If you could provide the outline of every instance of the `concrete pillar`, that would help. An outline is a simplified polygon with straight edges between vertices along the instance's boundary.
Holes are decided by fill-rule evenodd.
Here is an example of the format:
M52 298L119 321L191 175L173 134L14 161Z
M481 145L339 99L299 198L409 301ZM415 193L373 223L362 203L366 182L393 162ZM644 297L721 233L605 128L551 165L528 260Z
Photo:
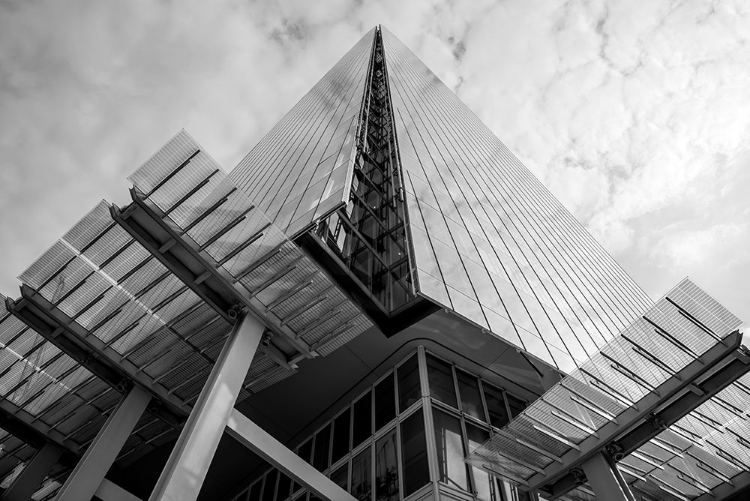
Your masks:
M197 499L204 480L226 426L265 328L253 317L245 315L233 328L199 397L179 437L150 498L151 501L189 501Z
M58 493L55 501L89 501L94 495L138 422L151 399L151 395L138 386L134 386L109 417L104 425Z
M39 488L47 475L62 454L61 450L53 444L48 442L32 457L6 491L0 496L0 501L28 501L31 497Z
M588 482L598 501L635 501L634 497L613 461L603 453L599 453L582 463L581 467L586 476Z

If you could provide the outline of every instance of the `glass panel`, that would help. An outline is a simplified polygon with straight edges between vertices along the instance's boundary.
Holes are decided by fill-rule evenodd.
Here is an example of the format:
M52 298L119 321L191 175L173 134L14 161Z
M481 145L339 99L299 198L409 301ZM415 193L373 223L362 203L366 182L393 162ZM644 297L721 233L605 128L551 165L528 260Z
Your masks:
M332 463L336 462L349 452L350 433L350 409L348 409L334 420L333 438L332 449Z
M353 405L353 438L352 447L355 448L372 434L372 419L371 392L369 392Z
M376 431L381 428L393 419L396 415L394 388L394 375L391 374L375 386L375 427Z
M517 416L527 407L528 403L510 394L505 393L508 400L508 404L510 408L511 414L513 418Z
M247 499L250 500L256 500L260 498L261 491L263 484L262 480L257 482L250 488Z
M316 435L314 455L313 460L313 466L321 472L327 469L330 447L331 424L328 424L321 430Z
M419 409L401 423L401 440L404 493L405 497L415 492L429 482L429 474L428 461L426 449L425 427L423 413L423 409Z
M348 492L348 483L349 463L347 462L332 473L330 479L336 484Z
M485 417L480 392L478 386L477 378L457 370L457 377L460 397L461 399L461 410L467 414L480 420L485 421Z
M464 448L460 420L443 412L433 408L436 444L438 459L439 480L453 486L468 491L467 480L467 468L464 462Z
M303 459L309 463L311 462L312 446L312 439L309 439L299 447L297 454Z
M420 399L420 385L418 364L418 360L416 354L397 369L399 397L399 412L403 412L414 403Z
M474 482L474 491L477 495L480 501L492 501L491 484L491 478L485 471L472 467L473 478ZM490 437L489 432L466 422L466 428L469 451L470 452L487 441Z
M291 483L291 478L285 474L280 472L279 474L279 478L276 497L276 501L283 501L289 498L289 494Z
M262 499L262 501L272 501L275 492L276 482L278 474L278 470L274 470L270 471L266 476Z
M436 399L457 409L457 404L455 390L452 373L451 366L446 363L428 355L427 358L427 366L430 391L430 395Z
M369 446L352 460L352 481L351 494L360 501L369 501L371 494L371 450Z
M488 384L483 383L484 394L490 420L490 424L498 428L501 428L509 422L509 418L504 397L502 391Z
M375 455L375 465L376 469L375 474L375 497L376 501L396 501L399 497L399 487L397 457L396 442L396 432L395 429L376 442Z

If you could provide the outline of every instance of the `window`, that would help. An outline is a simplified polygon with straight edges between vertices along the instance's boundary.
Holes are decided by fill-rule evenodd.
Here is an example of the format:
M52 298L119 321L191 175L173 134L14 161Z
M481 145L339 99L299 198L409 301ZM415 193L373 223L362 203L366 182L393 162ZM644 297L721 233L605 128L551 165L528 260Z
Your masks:
M348 480L349 466L348 462L340 467L331 474L331 480L340 487L348 492Z
M327 469L329 456L330 447L331 425L328 424L316 434L315 447L313 458L313 466L321 472Z
M283 501L289 498L289 494L291 483L291 478L283 473L279 473L279 478L276 497L275 499L278 501Z
M514 395L506 394L507 396L508 404L510 408L511 416L514 418L520 414L528 405L525 401L513 396Z
M351 494L360 501L369 501L371 496L371 449L368 447L357 455L352 461Z
M509 418L502 390L496 388L485 383L483 383L483 387L485 395L485 399L491 424L498 428L502 428L509 422Z
M399 487L398 468L396 444L396 431L395 429L376 442L375 447L375 501L397 501L399 497Z
M433 408L436 445L438 460L439 480L447 484L468 491L467 474L467 468L464 462L464 447L460 420L446 413Z
M428 459L426 449L426 442L423 409L419 409L401 423L401 443L403 470L403 484L405 497L410 495L429 482L429 476Z
M372 434L372 415L371 392L369 391L353 405L353 426L352 447L354 448L359 445Z
M461 403L461 410L468 415L485 422L485 418L481 396L476 378L457 370L457 378Z
M350 408L345 411L334 420L332 451L332 463L336 462L349 452L350 424Z
M397 369L399 396L399 412L403 412L420 399L421 393L419 374L418 361L417 356L414 355Z
M376 385L374 390L375 402L375 429L377 431L396 417L395 400L394 378L393 374L389 374L386 378Z
M266 474L265 484L263 492L262 501L273 501L278 473L278 470L275 469Z
M260 498L261 491L263 484L263 483L262 479L258 481L249 489L248 499L252 500L256 500Z
M451 366L444 362L427 355L427 366L430 391L430 395L434 398L454 408L458 408L456 398Z
M480 501L492 501L491 486L492 479L485 471L471 466L473 476L474 490ZM469 454L470 453L490 438L489 432L467 422L466 427Z

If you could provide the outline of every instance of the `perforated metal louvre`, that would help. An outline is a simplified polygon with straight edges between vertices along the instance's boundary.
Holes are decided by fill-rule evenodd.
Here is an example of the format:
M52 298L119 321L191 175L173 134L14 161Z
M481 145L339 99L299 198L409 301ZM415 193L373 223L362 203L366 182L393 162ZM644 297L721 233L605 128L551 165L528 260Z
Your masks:
M520 485L528 484L529 480L593 435L663 383L723 340L743 323L689 280L685 279L589 360L548 391L489 441L472 453L467 460L471 464ZM750 444L742 441L749 431L744 415L750 410L749 378L745 375L617 464L634 491L660 499L692 499L716 487L744 470L750 469ZM562 497L570 499L593 499L593 493L584 485Z
M32 427L35 422L41 423L48 436L70 452L82 454L123 396L7 311L4 296L0 295L0 396L4 412ZM139 457L142 452L160 444L158 436L174 430L169 426L147 413L118 458ZM3 429L0 433L0 479L4 482L34 454L36 450ZM70 468L58 464L51 472L42 489L46 492L40 499L53 494L59 486L54 482L65 478Z
M326 355L347 342L371 326L370 321L296 245L256 207L242 190L238 190L233 181L225 176L217 164L200 150L200 146L183 130L131 177L136 189L151 206L156 214L167 221L215 268L220 270L247 304L264 313L272 328L306 353ZM265 383L269 384L273 379L266 378Z

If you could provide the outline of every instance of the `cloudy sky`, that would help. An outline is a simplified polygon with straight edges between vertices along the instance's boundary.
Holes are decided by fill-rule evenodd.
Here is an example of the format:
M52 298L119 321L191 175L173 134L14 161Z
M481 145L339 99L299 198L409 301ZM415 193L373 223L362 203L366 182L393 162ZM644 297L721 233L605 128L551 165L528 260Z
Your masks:
M529 1L385 0L381 2L324 0L147 2L0 0L0 293L17 295L16 276L102 198L123 205L128 201L126 176L181 128L186 128L225 169L229 171L278 119L373 25L382 23L412 48L563 202L654 299L688 275L746 321L750 321L750 5L747 1Z

